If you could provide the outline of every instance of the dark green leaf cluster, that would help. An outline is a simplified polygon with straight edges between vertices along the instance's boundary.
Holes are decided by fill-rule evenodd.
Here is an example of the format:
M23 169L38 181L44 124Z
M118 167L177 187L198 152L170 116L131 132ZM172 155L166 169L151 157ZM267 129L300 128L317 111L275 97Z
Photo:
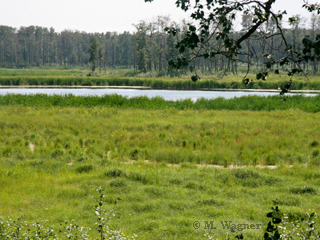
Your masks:
M281 88L280 86L281 90L280 95L282 95L288 92L289 92L289 91L293 84L291 79L290 81L286 81L285 83L281 84Z
M299 55L300 59L298 60L303 61L311 61L320 60L320 35L317 35L315 40L314 41L307 36L302 40L303 46L304 47L302 52L303 53Z
M301 52L296 49L294 45L289 44L281 22L287 11L280 11L276 14L271 8L275 4L276 0L258 1L248 1L207 0L203 1L197 0L193 1L189 0L177 0L175 5L185 11L192 9L191 18L199 24L188 24L188 30L181 40L177 43L176 47L180 54L186 53L187 49L191 51L188 57L182 60L179 58L171 60L170 65L176 68L185 67L189 63L200 57L205 59L219 56L223 56L231 61L239 61L241 55L246 56L248 64L248 72L251 59L254 55L248 47L247 52L243 49L244 42L250 40L257 41L257 34L265 40L275 35L279 35L284 47L280 57L275 57L270 53L264 54L265 59L264 64L266 69L256 75L257 80L266 80L269 71L273 71L276 74L280 74L279 67L289 67L285 70L290 77L296 74L303 73L302 65L310 61L320 60L320 36L317 36L315 41L306 37L301 41L304 47ZM238 36L231 33L238 12L251 17L250 24L246 25L246 29ZM320 14L320 8L318 4L310 4L306 3L302 6L311 12L316 11ZM262 29L263 24L269 24L271 21L275 26L275 32L269 33ZM290 81L283 84L281 88L281 94L287 93L292 85ZM287 19L292 26L296 25L299 21L299 17L294 16ZM173 34L177 33L179 29L171 28L166 30ZM243 80L243 84L249 84L250 80L245 76ZM212 45L211 39L215 39L216 42ZM152 2L152 0L146 0L146 2ZM194 76L191 81L195 81Z
M317 14L320 14L320 5L318 3L312 4L307 3L309 2L304 2L306 3L302 6L310 12L317 12Z
M276 207L272 207L272 212L269 212L267 215L268 218L272 218L271 219L268 223L266 231L264 235L264 240L277 240L281 238L277 225L280 224L284 215L279 209L278 206L274 206Z

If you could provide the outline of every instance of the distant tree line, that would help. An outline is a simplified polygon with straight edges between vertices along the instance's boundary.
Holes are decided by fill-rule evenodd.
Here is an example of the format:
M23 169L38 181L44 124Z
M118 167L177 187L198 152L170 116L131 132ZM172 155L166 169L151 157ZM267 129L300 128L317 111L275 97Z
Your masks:
M184 58L189 58L188 48L181 54L175 46L177 42L189 31L187 22L183 21L179 24L171 21L169 17L160 16L152 21L142 21L134 25L137 30L133 33L127 32L119 33L115 32L93 33L65 30L59 33L52 29L36 26L22 27L18 29L7 26L0 26L0 67L7 68L25 68L39 66L63 66L67 67L80 66L89 67L90 63L93 70L97 69L101 70L109 68L125 68L143 72L152 71L170 71L168 63L171 59ZM243 66L260 69L264 68L264 64L270 56L266 56L265 51L278 57L284 47L277 31L276 25L271 21L259 28L254 39L247 40L242 46L243 53L237 61L231 61L222 56L211 56L207 58L198 58L186 67L215 72L230 72L237 74L239 67ZM292 47L298 50L303 50L302 39L306 36L313 40L320 38L320 19L318 15L312 15L307 26L305 19L298 15L295 22L285 29L284 33ZM231 32L236 36L245 32L252 23L250 15L242 15L241 30ZM306 70L315 74L319 73L319 64L316 60L308 65L304 66ZM213 48L223 51L225 49L219 49L219 38L213 37L207 45L208 49ZM165 31L166 26L179 27L180 32L174 35Z

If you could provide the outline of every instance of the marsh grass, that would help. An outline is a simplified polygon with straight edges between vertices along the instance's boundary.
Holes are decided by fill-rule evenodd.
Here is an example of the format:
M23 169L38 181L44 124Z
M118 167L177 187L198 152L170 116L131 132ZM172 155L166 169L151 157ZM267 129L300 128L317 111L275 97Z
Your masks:
M66 68L59 66L48 67L24 69L0 69L0 85L19 86L37 86L35 85L52 86L54 85L61 86L142 86L157 89L183 89L187 90L204 89L213 89L217 88L228 89L278 89L282 83L290 79L288 76L271 74L267 81L257 81L254 73L248 76L252 81L246 85L242 83L242 76L246 75L246 69L239 70L239 76L224 73L205 71L197 71L192 74L197 74L201 76L201 80L195 83L190 80L192 73L185 71L175 71L168 73L168 71L158 72L154 71L143 73L129 69L118 69L114 68L106 69L101 72L96 72L92 77L88 77L90 67L86 66L79 68ZM309 76L307 77L298 75L293 78L294 83L292 87L293 90L320 90L320 85L319 76Z
M104 207L108 213L112 208L115 215L108 222L109 229L120 229L125 233L129 235L137 234L139 239L200 239L206 232L220 239L228 231L221 226L220 221L231 221L237 224L261 224L265 226L267 222L265 214L274 199L281 199L280 206L287 214L291 220L297 220L305 216L306 209L312 208L320 197L307 189L313 189L318 192L319 178L304 179L306 175L316 174L320 169L301 165L290 167L285 166L275 169L267 169L251 167L231 170L197 166L187 167L183 166L171 167L157 163L135 162L131 164L114 161L103 164L97 160L94 171L78 173L77 169L82 163L75 163L69 166L61 161L57 162L53 160L44 167L18 162L13 166L6 166L0 170L1 187L0 192L1 216L20 217L21 221L36 222L40 219L47 221L45 225L57 230L68 220L87 228L94 228L93 224L96 218L94 212L97 196L92 189L99 185L106 189L105 194ZM237 233L244 233L247 239L257 239L263 235L264 229L237 231ZM192 224L198 220L204 227L204 221L214 221L215 230L201 228L195 230ZM90 230L89 235L96 238L98 233ZM52 171L55 165L59 165L59 170ZM301 189L308 190L301 193Z
M298 95L282 97L277 95L275 96L262 97L258 96L246 96L237 98L237 97L229 99L222 98L210 99L201 98L194 102L189 99L174 101L167 101L160 97L149 98L145 96L129 98L125 96L116 95L92 96L57 95L50 96L45 94L28 95L12 94L0 95L0 106L12 106L17 105L29 107L90 107L107 107L123 109L135 109L158 110L172 109L185 110L229 110L238 111L242 110L259 111L290 110L302 110L306 112L313 112L315 113L320 111L320 96L318 95L307 97L302 95Z
M306 211L315 207L319 200L319 155L315 154L319 147L319 113L308 112L299 110L263 111L183 110L173 108L146 110L132 107L120 108L100 106L92 107L61 107L41 104L30 97L24 100L26 106L14 104L0 107L0 215L31 223L47 220L46 224L57 230L66 221L76 221L79 226L91 227L96 218L94 211L97 198L93 192L99 185L106 189L105 208L107 212L113 208L115 215L108 223L109 229L120 229L128 235L137 234L139 239L198 239L206 233L218 238L225 236L226 229L222 228L220 221L232 221L237 224L248 223L267 225L265 214L274 199L279 199L281 207L293 221L305 216ZM217 229L194 229L193 224L195 222L214 221ZM237 233L244 233L247 239L256 239L262 236L263 230L246 230ZM213 163L223 166L242 166L242 168L234 168L224 169L212 167ZM260 168L270 164L279 165L276 169ZM42 96L34 96L40 100ZM92 236L96 238L97 231ZM83 99L78 101L83 104Z
M47 72L43 75L37 75L31 71L30 73L25 76L21 76L18 72L11 75L2 75L5 70L0 71L0 85L7 86L87 86L136 86L147 87L155 89L176 89L185 90L208 89L279 89L282 83L290 79L287 77L274 77L267 81L253 81L246 85L242 83L242 77L235 77L217 78L215 77L205 78L200 81L194 82L190 80L190 77L180 78L171 78L167 77L163 78L149 77L132 77L106 76L88 77L81 75L81 72L74 71L66 72L56 72ZM320 90L320 82L318 77L311 77L307 80L301 77L297 77L291 89L294 90ZM73 76L72 73L76 73Z
M138 160L148 160L173 164L205 164L220 165L226 167L230 165L256 165L307 164L320 165L319 145L315 144L319 141L319 113L310 113L299 110L271 111L178 110L173 108L160 110L147 110L128 108L88 107L28 107L11 105L0 107L0 157L10 162L32 160L31 164L43 167L50 161L55 160L71 164L79 162L78 173L95 171L94 162L117 160L121 161Z

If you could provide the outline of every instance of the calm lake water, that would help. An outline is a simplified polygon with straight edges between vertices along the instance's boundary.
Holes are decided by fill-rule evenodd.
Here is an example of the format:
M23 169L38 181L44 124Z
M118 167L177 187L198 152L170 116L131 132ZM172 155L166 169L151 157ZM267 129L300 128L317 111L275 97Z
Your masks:
M191 99L193 102L200 98L212 99L222 97L227 99L237 97L253 95L264 96L279 95L279 92L256 92L234 91L194 91L172 90L152 90L130 89L106 89L72 88L65 89L63 88L10 88L6 89L0 89L0 95L13 94L37 94L60 95L66 95L70 94L78 96L100 96L107 95L116 94L129 97L146 96L150 98L159 96L166 100L178 100ZM315 96L315 94L303 94L309 96Z

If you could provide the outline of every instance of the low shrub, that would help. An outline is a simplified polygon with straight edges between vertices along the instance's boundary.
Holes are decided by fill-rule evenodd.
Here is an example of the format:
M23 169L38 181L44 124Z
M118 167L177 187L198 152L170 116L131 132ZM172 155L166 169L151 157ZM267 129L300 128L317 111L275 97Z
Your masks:
M291 193L298 194L316 194L316 190L312 187L303 187L299 188L291 188L290 191Z
M92 171L93 171L94 168L93 165L82 165L84 166L80 166L76 168L76 172L79 173L88 173Z
M115 178L120 177L125 175L125 172L120 169L113 169L106 171L105 175L108 177L112 177Z

